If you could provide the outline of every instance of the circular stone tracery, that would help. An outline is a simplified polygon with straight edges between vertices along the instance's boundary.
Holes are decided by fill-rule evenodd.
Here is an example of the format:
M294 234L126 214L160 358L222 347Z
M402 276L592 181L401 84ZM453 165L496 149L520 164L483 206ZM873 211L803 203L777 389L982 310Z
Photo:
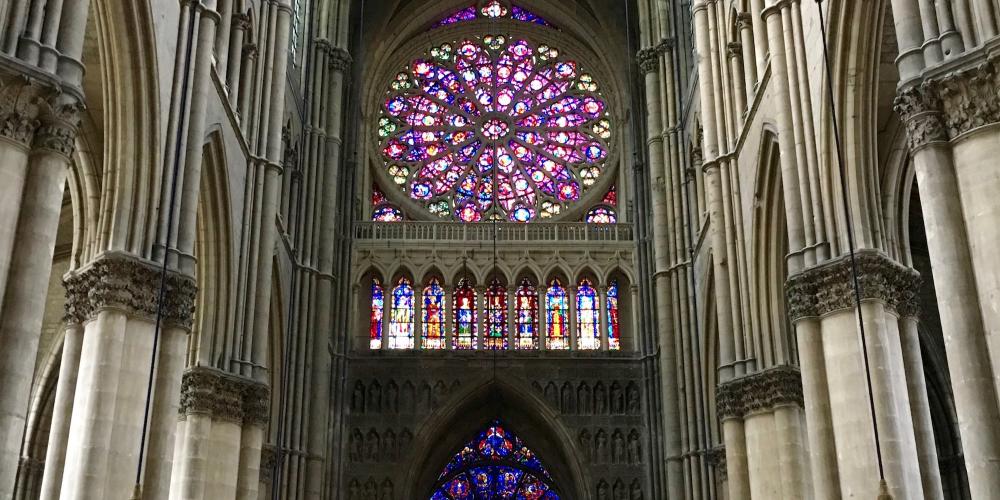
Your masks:
M593 78L580 70L578 63L561 58L558 49L500 35L489 35L436 46L395 77L381 110L378 128L380 153L388 174L401 189L436 215L471 222L495 219L523 222L555 215L577 202L604 172L610 148L611 124L606 105Z

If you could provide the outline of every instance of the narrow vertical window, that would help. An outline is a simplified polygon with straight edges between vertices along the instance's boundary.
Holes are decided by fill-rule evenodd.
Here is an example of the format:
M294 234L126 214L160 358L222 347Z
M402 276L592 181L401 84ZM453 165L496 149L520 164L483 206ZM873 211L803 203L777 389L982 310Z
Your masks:
M616 280L612 280L609 285L607 292L607 310L609 350L620 350L621 346L620 328L619 321L619 288Z
M485 322L486 334L484 347L487 349L508 349L507 331L508 333L507 318L507 288L498 280L494 278L486 292L486 311Z
M588 279L584 279L578 284L576 297L577 305L577 334L578 348L582 350L593 350L600 349L600 341L599 324L600 314L597 293Z
M533 349L537 347L536 342L538 323L539 302L537 288L525 277L518 287L516 293L516 321L515 344L517 349Z
M445 348L444 328L444 304L445 296L444 291L437 279L432 279L427 287L423 290L423 300L422 323L423 327L422 338L422 347L428 349L441 349Z
M414 309L414 291L410 281L402 277L393 291L389 342L388 349L412 349L414 345L413 333Z
M378 279L373 279L371 287L370 335L370 349L382 349L382 334L383 322L384 300L383 290Z
M568 303L566 291L558 279L552 279L546 294L546 348L555 350L569 349L568 314Z
M475 342L476 328L476 293L474 289L464 277L459 283L454 293L454 326L455 330L454 339L454 349L474 349L477 347Z

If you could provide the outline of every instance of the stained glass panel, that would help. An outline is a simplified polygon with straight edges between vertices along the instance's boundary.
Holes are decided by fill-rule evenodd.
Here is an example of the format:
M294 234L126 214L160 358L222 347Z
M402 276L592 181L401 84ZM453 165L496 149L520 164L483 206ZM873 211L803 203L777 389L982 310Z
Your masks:
M614 210L606 207L595 207L590 210L585 217L585 222L592 224L613 224L617 222L617 216Z
M389 205L385 205L375 209L373 212L372 219L375 222L399 222L403 220L403 213L398 209Z
M517 349L533 349L537 347L536 342L538 326L538 293L536 287L526 278L521 281L517 289L515 298L516 302L515 306L516 320L515 345Z
M582 350L595 350L600 348L600 331L599 323L600 313L597 293L589 280L583 279L578 286L576 295L577 309L578 348Z
M509 2L498 0L490 0L478 3L482 6L477 10L476 6L470 6L461 9L434 24L433 27L439 27L476 19L477 17L489 19L494 19L507 18L523 22L532 23L544 26L550 26L549 23L539 16L527 10L515 5L508 7Z
M546 348L553 350L569 349L568 299L566 291L558 279L553 279L546 293Z
M454 326L455 330L453 342L455 349L477 349L475 336L477 327L476 308L477 295L475 290L463 277L454 293Z
M608 288L607 295L607 305L609 348L611 350L620 350L621 346L621 342L619 318L619 289L617 281L612 280Z
M493 500L497 499L526 500L556 500L560 499L551 476L531 449L500 421L494 421L458 451L441 472L433 492L429 498L433 500L446 499Z
M412 349L414 345L413 331L414 313L414 291L410 281L402 277L393 291L389 341L388 349Z
M499 280L493 280L486 292L486 302L485 321L486 335L484 341L484 349L508 349L507 300L507 290Z
M445 294L444 290L437 279L432 279L423 292L422 329L423 327L422 346L427 349L441 349L445 348L444 324L445 314L444 308Z
M370 331L370 349L381 349L382 345L383 313L384 309L384 296L382 287L378 279L373 279L371 289Z
M503 35L484 35L436 45L423 57L415 60L391 83L377 127L379 146L386 171L403 192L435 214L467 222L498 220L525 222L555 215L578 201L603 173L608 159L611 124L606 105L593 78L575 62L561 57L558 49ZM481 12L507 12L504 2L485 2Z

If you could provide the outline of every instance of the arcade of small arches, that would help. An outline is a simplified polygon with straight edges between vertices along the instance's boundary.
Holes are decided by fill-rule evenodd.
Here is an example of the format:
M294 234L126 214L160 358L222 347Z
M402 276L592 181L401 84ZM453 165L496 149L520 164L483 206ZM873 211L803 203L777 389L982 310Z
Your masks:
M440 273L431 271L418 283L408 272L398 272L390 282L372 273L367 274L361 286L363 311L359 316L367 324L361 325L368 333L367 348L371 350L482 350L621 351L628 342L630 329L628 317L631 289L626 278L618 272L601 281L586 271L571 282L563 275L554 274L542 281L522 272L514 282L499 276L492 276L480 283L468 274L462 274L452 282L445 281Z

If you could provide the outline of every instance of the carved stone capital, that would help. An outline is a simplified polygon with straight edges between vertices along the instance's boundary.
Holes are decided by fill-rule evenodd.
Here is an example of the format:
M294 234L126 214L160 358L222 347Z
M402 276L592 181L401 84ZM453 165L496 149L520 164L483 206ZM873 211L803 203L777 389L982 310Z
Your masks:
M786 283L789 315L792 321L808 317L820 317L835 311L854 308L855 303L851 261L850 256L843 256L811 268L790 277ZM920 284L920 276L915 270L902 266L880 252L869 250L863 250L856 253L861 300L877 300L901 314L915 314L916 295Z
M244 58L249 59L256 59L258 52L258 45L250 43L252 44L245 44L242 49L242 54Z
M705 451L705 458L708 465L714 468L719 478L724 482L727 478L727 468L726 451L724 446L718 446Z
M328 62L330 68L336 71L346 72L352 63L352 59L348 51L342 48L336 47L330 48Z
M185 372L182 379L181 396L179 412L182 418L192 415L206 415L214 420L242 424L263 426L267 424L268 417L269 389L265 384L207 367L192 367Z
M642 49L637 53L637 63L640 69L644 73L649 73L654 72L658 69L660 52L655 49L657 48L648 48Z
M25 146L30 146L36 129L40 123L38 119L41 109L45 104L45 96L47 89L39 83L31 79L21 76L0 77L0 136Z
M737 15L737 26L740 30L752 28L752 14L749 12L742 12Z
M717 393L717 411L720 419L741 418L749 414L771 411L782 406L794 406L803 407L803 395L800 372L797 368L790 366L779 366L731 380L719 385Z
M946 124L950 137L954 138L975 128L1000 122L1000 55L994 55L975 66L945 75L934 83L940 97Z
M729 42L727 45L727 54L730 58L742 56L742 42Z
M894 106L906 127L908 140L911 150L915 151L931 143L948 141L948 135L941 114L941 102L935 92L928 85L914 86L901 90L895 99Z
M272 484L274 467L277 455L274 445L269 444L263 446L261 450L261 456L259 469L261 482L268 484Z
M100 310L115 309L123 311L130 316L154 321L156 317L160 287L161 268L159 264L124 254L110 253L103 255L93 262L64 279L64 285L66 296L65 317L68 322L81 323L93 318ZM163 306L161 318L164 324L191 331L197 287L194 278L168 270L164 285Z
M251 21L249 15L245 13L241 12L235 12L232 17L232 25L234 29L241 30L245 31L251 29Z

